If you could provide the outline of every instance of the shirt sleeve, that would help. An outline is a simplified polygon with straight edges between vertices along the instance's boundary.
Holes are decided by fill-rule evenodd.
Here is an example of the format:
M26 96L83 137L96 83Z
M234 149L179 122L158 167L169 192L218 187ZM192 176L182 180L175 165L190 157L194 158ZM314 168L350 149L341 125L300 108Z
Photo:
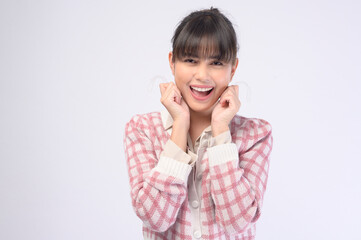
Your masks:
M187 195L187 179L192 167L187 164L171 157L162 155L158 158L155 150L160 148L152 139L152 126L148 122L148 120L137 114L131 121L126 124L124 139L125 154L127 162L130 183L132 203L134 209L137 215L143 222L148 227L157 232L164 232L175 222L178 213Z
M267 122L263 120L257 120L251 119L242 130L236 132L241 136L236 136L237 139L241 139L242 144L238 149L236 143L229 143L218 145L208 148L209 163L211 182L211 195L215 205L216 222L229 234L241 233L248 229L260 217L263 198L266 188L269 165L269 157L271 152L273 140L271 132L271 125Z
M229 130L227 131L222 133L215 137L211 137L208 147L211 147L223 144L230 143L231 143L232 140L230 131Z
M180 162L182 162L188 164L191 160L191 156L186 153L177 145L170 139L169 139L165 145L164 149L161 155L162 156L163 156L174 159Z

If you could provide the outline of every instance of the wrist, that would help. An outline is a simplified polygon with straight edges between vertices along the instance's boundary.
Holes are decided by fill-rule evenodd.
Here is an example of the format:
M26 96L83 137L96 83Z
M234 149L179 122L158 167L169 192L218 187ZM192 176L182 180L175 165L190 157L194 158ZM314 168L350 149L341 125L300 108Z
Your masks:
M212 123L212 137L215 137L227 131L229 131L229 126L227 125L213 125Z
M174 120L173 123L173 127L172 127L173 129L176 128L180 130L182 130L187 134L189 130L190 124L189 119L188 121L186 120Z
M181 122L173 122L172 133L170 139L180 148L185 152L186 152L187 146L187 138L189 127L187 127L187 125Z

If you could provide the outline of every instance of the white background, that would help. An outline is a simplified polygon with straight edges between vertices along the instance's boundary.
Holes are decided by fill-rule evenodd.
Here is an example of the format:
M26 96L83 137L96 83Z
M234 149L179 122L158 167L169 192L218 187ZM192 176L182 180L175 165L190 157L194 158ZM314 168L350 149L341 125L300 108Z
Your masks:
M197 1L62 1L20 1L0 0L0 239L9 240L141 239L141 222L136 216L131 206L128 178L123 146L124 124L135 114L162 110L158 86L160 82L173 80L166 56L171 49L170 41L177 23L191 11L212 6L219 7L234 24L239 37L240 48L239 55L240 62L234 81L239 84L242 104L239 115L267 119L273 126L274 145L271 160L268 185L261 216L257 225L257 239L297 240L312 239L360 239L361 235L361 173L361 82L361 30L361 1Z

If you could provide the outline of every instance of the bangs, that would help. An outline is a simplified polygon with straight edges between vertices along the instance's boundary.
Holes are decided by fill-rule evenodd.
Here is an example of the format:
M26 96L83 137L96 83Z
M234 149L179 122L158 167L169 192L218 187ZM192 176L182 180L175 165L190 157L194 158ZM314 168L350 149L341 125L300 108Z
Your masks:
M186 24L182 30L178 34L178 38L173 39L173 61L183 59L184 57L213 58L228 63L232 61L233 64L236 58L237 48L234 36L230 36L230 29L223 26L219 22L214 20L211 16L206 16L208 17L194 19Z

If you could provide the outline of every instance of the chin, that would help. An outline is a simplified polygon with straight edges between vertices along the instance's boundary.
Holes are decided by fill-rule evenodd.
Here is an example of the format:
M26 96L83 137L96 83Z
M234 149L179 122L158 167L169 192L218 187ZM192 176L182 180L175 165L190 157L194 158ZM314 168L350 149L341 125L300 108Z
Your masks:
M189 107L192 111L206 115L210 115L212 113L213 109L215 106L215 104L212 105L211 103L207 104L203 104L205 105L201 104L203 105L199 104L196 104L188 105Z

